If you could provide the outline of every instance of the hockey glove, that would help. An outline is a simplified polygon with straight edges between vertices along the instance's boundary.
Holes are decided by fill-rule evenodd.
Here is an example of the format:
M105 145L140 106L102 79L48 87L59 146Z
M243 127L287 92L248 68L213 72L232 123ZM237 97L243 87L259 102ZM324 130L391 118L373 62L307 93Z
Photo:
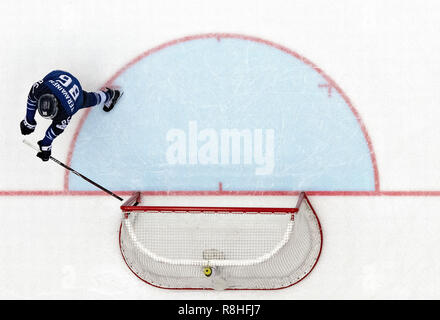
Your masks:
M22 135L28 135L34 132L36 126L36 122L33 124L28 123L26 120L27 119L25 119L20 122L20 127Z
M47 146L42 145L42 140L41 140L37 142L39 146L41 151L37 153L37 157L38 157L44 161L48 161L50 159L51 153L51 145Z

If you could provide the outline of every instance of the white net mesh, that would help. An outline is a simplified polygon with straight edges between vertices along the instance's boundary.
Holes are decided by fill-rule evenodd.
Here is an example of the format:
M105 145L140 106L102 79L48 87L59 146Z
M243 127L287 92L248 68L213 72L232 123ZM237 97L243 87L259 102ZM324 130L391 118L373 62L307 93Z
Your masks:
M321 248L321 232L318 220L306 198L300 203L298 212L294 214L293 221L291 213L283 212L262 213L211 211L173 211L161 210L152 211L144 207L145 211L133 211L123 218L120 237L121 251L128 266L138 277L153 285L166 288L258 289L274 289L288 286L297 282L306 276L314 266L319 256Z

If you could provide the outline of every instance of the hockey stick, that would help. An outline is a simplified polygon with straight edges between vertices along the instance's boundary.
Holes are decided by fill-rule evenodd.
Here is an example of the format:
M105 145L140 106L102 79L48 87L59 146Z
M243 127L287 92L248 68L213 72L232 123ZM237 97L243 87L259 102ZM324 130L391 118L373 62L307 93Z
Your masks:
M88 178L83 175L72 168L66 165L55 158L51 156L49 158L53 161L70 171L81 178L88 182L107 193L117 199L121 201L123 201L123 199L115 194L109 190L105 188ZM42 151L31 143L24 139L23 142L25 144L37 151L39 152Z

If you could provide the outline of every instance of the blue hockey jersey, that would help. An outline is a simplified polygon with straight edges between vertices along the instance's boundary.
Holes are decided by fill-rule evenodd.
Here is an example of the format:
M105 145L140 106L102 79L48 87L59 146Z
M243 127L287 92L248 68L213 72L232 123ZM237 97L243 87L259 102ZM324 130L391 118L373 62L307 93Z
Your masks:
M28 96L26 117L26 121L32 125L36 124L35 115L37 108L38 99L44 94L50 93L55 95L60 104L61 108L48 129L43 140L43 145L48 146L50 145L55 137L62 133L69 123L72 115L74 115L77 111L83 107L84 93L78 79L68 72L59 70L55 70L46 75L43 79L35 83L32 87Z
M56 70L51 72L43 78L43 84L47 86L52 93L57 97L61 104L66 114L70 116L74 114L79 110L83 103L83 94L81 86L78 80L74 76L69 73L65 71Z

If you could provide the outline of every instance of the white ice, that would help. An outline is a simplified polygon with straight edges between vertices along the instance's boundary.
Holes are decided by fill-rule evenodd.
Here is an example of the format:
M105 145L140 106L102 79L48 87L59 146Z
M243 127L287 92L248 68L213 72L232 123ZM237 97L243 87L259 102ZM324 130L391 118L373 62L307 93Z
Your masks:
M52 0L18 1L0 1L1 84L0 135L0 299L57 299L261 299L376 299L395 298L438 299L440 295L440 196L312 196L311 200L323 224L324 242L322 257L313 273L299 284L285 290L224 292L174 291L154 288L138 280L128 269L121 258L118 245L118 231L120 220L119 202L107 196L8 196L7 192L25 190L62 190L64 171L53 163L42 163L22 141L18 122L24 117L26 98L30 85L50 70L63 68L78 76L87 90L97 89L128 61L150 48L183 36L212 32L229 32L255 36L281 44L308 58L328 73L351 99L367 128L376 154L382 191L440 191L440 153L439 148L440 80L440 4L436 1L359 1L347 0L329 3L325 1L209 1L84 1L60 2ZM233 205L287 205L293 200L287 197L156 197L149 199L152 204ZM62 160L66 159L68 148L79 119L78 114L64 134L57 139L54 155ZM30 139L35 142L43 135L48 123L39 117L37 131Z

